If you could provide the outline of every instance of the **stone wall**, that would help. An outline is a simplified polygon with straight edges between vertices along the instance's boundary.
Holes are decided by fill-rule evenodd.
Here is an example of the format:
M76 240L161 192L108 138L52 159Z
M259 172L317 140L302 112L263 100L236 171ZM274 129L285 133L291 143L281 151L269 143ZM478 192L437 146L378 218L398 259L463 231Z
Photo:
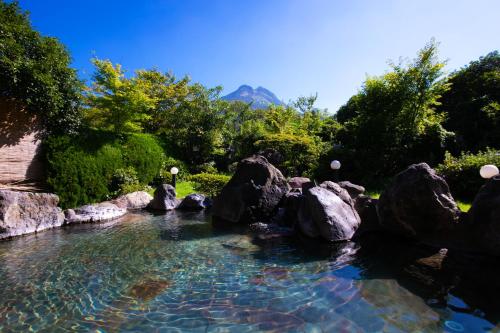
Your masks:
M31 182L39 182L44 180L44 170L42 161L40 155L40 141L37 137L39 130L38 123L34 117L17 104L11 101L4 100L0 100L0 184L5 184L28 181Z

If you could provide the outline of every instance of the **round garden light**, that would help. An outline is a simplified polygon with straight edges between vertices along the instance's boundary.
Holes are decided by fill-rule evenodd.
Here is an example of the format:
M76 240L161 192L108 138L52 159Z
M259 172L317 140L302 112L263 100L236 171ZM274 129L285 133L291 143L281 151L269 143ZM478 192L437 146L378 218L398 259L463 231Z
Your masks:
M177 167L172 167L170 170L171 175L172 173L172 185L175 189L176 185L176 175L178 174L179 170Z
M482 178L488 179L493 177L499 174L499 169L494 165L485 165L480 168L480 174Z
M341 165L340 161L336 160L333 160L330 164L331 169L334 170L339 170L341 166Z
M338 182L339 175L338 175L341 165L340 161L336 160L332 160L334 161L331 161L330 166L334 173L334 181L337 182Z

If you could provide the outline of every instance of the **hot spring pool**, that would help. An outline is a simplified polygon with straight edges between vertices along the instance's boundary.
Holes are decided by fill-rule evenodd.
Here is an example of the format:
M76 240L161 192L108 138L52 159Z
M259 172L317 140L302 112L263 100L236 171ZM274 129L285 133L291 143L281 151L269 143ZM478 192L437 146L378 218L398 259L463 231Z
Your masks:
M495 330L497 314L487 314L488 308L475 308L454 293L454 289L448 287L448 277L426 281L430 276L394 269L394 258L373 255L351 242L316 254L298 243L282 242L255 243L247 234L214 230L204 213L172 213L156 216L146 213L132 214L121 220L110 223L74 226L0 242L0 332L7 332L248 332L266 331L289 332L472 332ZM467 295L466 289L458 294Z

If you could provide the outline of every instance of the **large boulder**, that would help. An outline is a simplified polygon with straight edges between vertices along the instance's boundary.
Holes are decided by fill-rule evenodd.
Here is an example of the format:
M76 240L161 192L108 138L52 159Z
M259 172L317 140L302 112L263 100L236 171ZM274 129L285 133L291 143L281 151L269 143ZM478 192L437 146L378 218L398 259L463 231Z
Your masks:
M268 221L271 218L282 198L288 192L289 187L287 182L280 171L267 161L263 156L255 155L240 162L235 173L231 179L224 187L219 195L215 198L213 206L213 215L215 218L234 223L244 222L248 223Z
M137 191L135 192L129 193L122 195L115 199L111 201L114 204L120 208L123 208L131 210L142 209L146 208L153 199L153 196L146 192L142 191Z
M194 193L187 196L183 199L177 208L177 209L184 210L200 210L211 207L212 203L210 199L203 195Z
M439 176L425 163L412 165L396 176L392 183L381 195L377 207L378 214L381 225L385 228L395 233L411 238L422 240L429 238L439 237L448 233L455 228L460 216L460 212L454 200L444 179Z
M107 221L115 219L127 214L127 208L121 208L110 202L103 202L101 203L91 204L82 206L74 209L67 209L65 212L66 217L65 224L82 223L98 222L103 221Z
M354 184L348 181L342 181L337 183L339 186L347 191L353 200L364 194L365 190L366 189L362 186Z
M38 232L43 230L61 226L64 221L64 215L59 207L57 207L59 200L58 196L54 194L40 193L21 192L6 190L0 190L0 239L29 233Z
M326 189L335 194L347 204L353 207L354 203L348 191L343 188L338 184L334 182L330 181L325 181L319 185L321 187Z
M495 176L487 181L485 185L480 189L473 202L469 213L469 217L471 224L471 228L478 244L482 249L491 254L500 255L500 176Z
M162 184L157 187L155 191L153 200L149 203L148 208L155 210L159 210L166 211L175 209L179 205L180 201L176 197L176 193L175 189L172 185L168 184Z
M299 227L302 232L308 236L312 237L319 235L324 239L328 241L342 241L351 239L360 223L360 219L352 203L352 201L345 190L339 191L339 194L343 196L347 195L347 198L342 198L332 190L337 190L336 186L333 187L328 183L323 186L314 187L310 189L304 194L305 200L301 204L299 211ZM326 187L331 187L332 189Z

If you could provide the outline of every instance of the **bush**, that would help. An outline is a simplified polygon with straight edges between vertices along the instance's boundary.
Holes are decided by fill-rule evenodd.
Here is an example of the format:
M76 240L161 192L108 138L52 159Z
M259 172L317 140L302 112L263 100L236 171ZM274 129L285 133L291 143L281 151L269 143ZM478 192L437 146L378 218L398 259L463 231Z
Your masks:
M74 207L83 204L103 201L116 194L126 193L142 189L154 179L159 173L164 160L163 150L157 143L154 137L150 135L132 135L121 140L108 132L90 130L84 135L77 137L62 136L49 138L43 143L46 155L48 174L47 183L60 198L60 205L64 208Z
M264 150L270 148L279 152L283 157L283 162L275 166L283 172L285 176L311 176L312 170L316 167L322 148L322 144L313 138L306 135L280 134L268 134L261 140L255 141L255 147L259 150Z
M163 150L154 136L146 134L133 134L127 138L124 144L124 156L126 161L126 165L130 165L136 170L138 179L141 184L149 184L159 173L159 171L162 167L165 157Z
M230 179L230 176L218 174L201 173L199 174L193 175L188 178L190 181L194 183L194 189L199 192L211 197L214 197L219 194L222 189L227 183Z
M479 173L480 167L486 164L500 165L500 150L487 149L486 151L476 154L464 153L459 157L454 157L448 152L446 153L444 161L436 168L437 172L443 176L448 183L453 194L458 198L465 200L472 200L485 181L480 177Z
M108 185L113 174L116 170L123 167L123 162L122 153L120 149L111 145L105 145L100 148L93 154L89 153L73 143L71 139L65 135L61 137L52 137L45 142L46 156L48 167L48 174L47 183L59 197L61 207L65 208L74 207L81 204L101 201L107 199L110 193Z
M110 189L115 194L119 195L133 192L141 190L145 187L140 184L137 173L133 167L127 167L125 168L121 168L116 170L113 175L112 178Z

